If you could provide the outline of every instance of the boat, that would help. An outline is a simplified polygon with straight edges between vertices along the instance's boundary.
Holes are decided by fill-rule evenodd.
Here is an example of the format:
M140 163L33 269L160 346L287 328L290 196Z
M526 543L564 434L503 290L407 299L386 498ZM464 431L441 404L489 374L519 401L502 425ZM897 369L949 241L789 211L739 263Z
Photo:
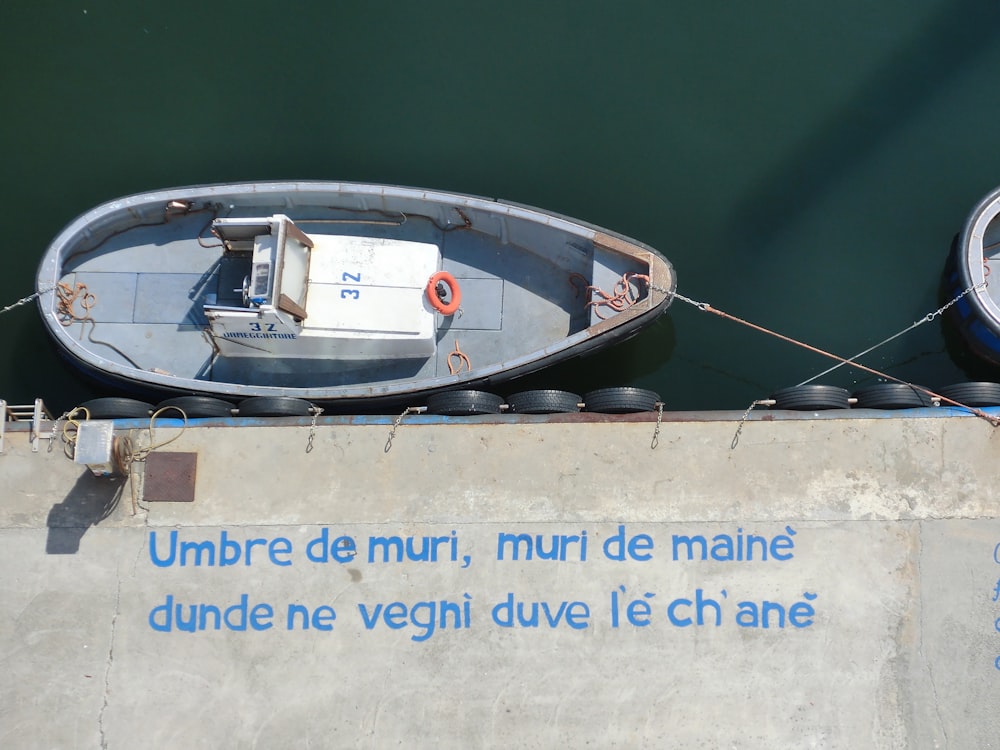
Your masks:
M146 192L104 203L75 219L51 242L39 266L36 291L44 326L68 361L91 380L118 393L141 397L211 397L233 401L260 398L304 400L333 412L418 404L432 393L489 387L625 340L659 319L673 299L677 281L671 263L653 248L615 232L523 204L457 193L363 183L283 181L192 186Z
M952 300L956 300L949 310L951 320L970 351L988 364L1000 366L1000 284L993 283L999 276L990 278L993 271L1000 273L1000 186L985 196L969 214L959 233L955 236L945 269L945 287Z
M949 309L951 319L969 349L987 363L1000 366L1000 283L994 283L1000 276L991 278L993 270L1000 274L1000 186L985 196L968 215L960 232L954 239L944 273L944 288L950 299L957 300Z

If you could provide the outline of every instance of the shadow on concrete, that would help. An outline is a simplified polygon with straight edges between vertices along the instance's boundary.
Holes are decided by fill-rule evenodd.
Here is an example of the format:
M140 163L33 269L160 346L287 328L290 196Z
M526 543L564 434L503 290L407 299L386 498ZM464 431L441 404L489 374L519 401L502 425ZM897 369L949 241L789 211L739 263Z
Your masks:
M117 505L122 491L128 479L96 477L87 470L79 478L64 499L52 507L47 518L48 531L46 545L46 554L75 554L79 549L81 539L89 528L108 518Z
M776 169L754 186L745 200L737 206L729 221L730 231L737 231L754 250L761 250L778 233L813 204L902 127L939 92L945 89L973 60L996 42L1000 31L1000 7L995 3L943 3L939 12L930 18L913 40L897 49L887 64L871 76L824 126L813 133L801 147L790 153Z

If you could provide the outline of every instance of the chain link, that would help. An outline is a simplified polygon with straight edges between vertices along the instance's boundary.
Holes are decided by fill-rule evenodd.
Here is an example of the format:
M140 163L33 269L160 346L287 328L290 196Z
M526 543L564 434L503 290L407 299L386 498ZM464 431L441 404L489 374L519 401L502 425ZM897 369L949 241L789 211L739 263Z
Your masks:
M773 402L769 401L771 400L761 399L752 402L744 413L741 419L731 442L731 450L735 449L738 444L742 430L752 411L756 407L760 405L767 405Z
M704 311L710 309L711 306L708 303L696 301L681 294L675 290L672 291L655 285L650 285L650 288L660 293L673 296L673 297L693 306L700 310Z
M44 288L9 305L0 310L0 315L20 306L24 305L34 300L43 294L50 292L56 289L56 285L52 285L52 286Z
M59 428L61 423L72 416L80 407L74 407L61 415L52 421L51 436L48 442L47 452L52 452Z
M928 314L919 321L915 322L914 326L919 325L923 323L932 321L944 313L948 309L966 296L974 291L978 291L986 288L988 282L984 281L978 284L970 286L944 305L934 312Z
M384 452L387 453L391 450L393 440L395 436L397 428L399 427L404 417L411 413L416 413L419 409L419 407L407 407L400 415L396 417L384 448Z
M312 452L314 448L314 441L316 433L317 423L318 417L323 413L323 409L317 406L312 408L313 415L311 422L310 429L307 441L307 445L305 451L307 454Z
M651 440L650 449L653 450L657 449L659 435L661 428L664 403L659 401L657 404L657 416L655 429Z
M959 294L937 310L926 315L906 328L892 335L872 346L827 369L798 384L805 385L814 381L847 364L852 364L862 357L925 323L931 322L944 313L947 309L972 292L986 287L986 281L979 284L971 286Z
M650 282L648 285L649 289L664 295L678 299L704 311L710 308L709 303L699 302L691 299L681 294L674 289L665 288Z

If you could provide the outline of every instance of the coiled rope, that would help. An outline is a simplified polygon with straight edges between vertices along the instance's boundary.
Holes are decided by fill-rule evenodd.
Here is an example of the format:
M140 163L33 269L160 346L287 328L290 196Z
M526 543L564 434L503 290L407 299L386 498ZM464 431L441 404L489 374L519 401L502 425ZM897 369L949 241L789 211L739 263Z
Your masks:
M607 319L600 308L608 307L615 312L621 312L635 304L639 300L641 291L633 288L633 281L641 281L648 287L652 286L648 275L631 272L626 272L617 281L611 293L606 292L598 286L588 285L584 288L588 293L588 301L584 307L593 307L598 319ZM571 285L575 277L580 275L575 273L571 278Z
M94 322L89 312L96 304L97 300L96 295L89 291L86 284L78 282L72 287L66 283L60 282L56 287L58 301L57 306L57 315L62 325L67 327L78 321L82 322L89 321ZM77 301L82 309L82 314L76 311ZM81 339L83 331L81 327Z
M96 345L108 347L121 356L124 360L137 369L143 369L127 354L117 346L109 342L95 339L93 335L97 325L90 312L98 302L95 294L90 292L86 284L78 282L73 286L60 281L54 288L57 293L57 316L61 324L67 328L77 322L81 324L79 335L79 340L83 341L83 335L89 322L90 327L87 333L87 340ZM82 314L76 311L77 303L82 310Z

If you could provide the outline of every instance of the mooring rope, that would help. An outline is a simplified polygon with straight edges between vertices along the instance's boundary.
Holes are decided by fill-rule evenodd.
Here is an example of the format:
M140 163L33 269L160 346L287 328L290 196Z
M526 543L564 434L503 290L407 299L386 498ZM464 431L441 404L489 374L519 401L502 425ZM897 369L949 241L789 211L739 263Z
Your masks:
M986 281L967 288L937 310L924 316L907 327L872 346L850 357L848 361L853 361L873 351L916 328L926 323L931 322L964 297L972 292L985 287ZM839 362L839 363L797 385L805 385L841 367L849 362Z
M791 337L738 317L713 307L709 304L691 299L674 291L674 297L701 310L740 324L825 357L838 361L838 366L848 365L890 381L906 385L935 399L966 410L987 421L995 427L1000 426L1000 418L987 414L978 408L969 406L936 393L922 386L919 386L857 362L852 358L845 358ZM979 284L965 290L941 308L907 329L911 329L922 323L937 317L946 309L966 295L985 284ZM754 401L747 413L758 403Z

